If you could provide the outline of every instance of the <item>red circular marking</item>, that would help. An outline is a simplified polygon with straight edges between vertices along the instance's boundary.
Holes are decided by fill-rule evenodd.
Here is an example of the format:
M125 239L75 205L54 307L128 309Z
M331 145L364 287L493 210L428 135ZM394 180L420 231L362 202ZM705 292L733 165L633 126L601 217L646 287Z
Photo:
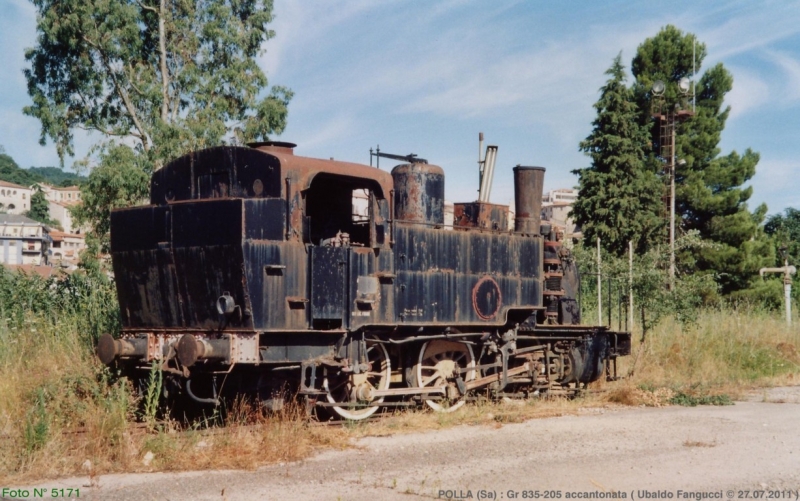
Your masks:
M502 294L498 284L491 276L486 275L479 280L472 289L472 301L474 310L481 319L486 320L490 320L497 316L502 304ZM484 311L479 302L479 294L481 293L481 289L483 289L483 294L492 293L496 296L496 302L493 311ZM491 308L492 304L488 304L489 308Z

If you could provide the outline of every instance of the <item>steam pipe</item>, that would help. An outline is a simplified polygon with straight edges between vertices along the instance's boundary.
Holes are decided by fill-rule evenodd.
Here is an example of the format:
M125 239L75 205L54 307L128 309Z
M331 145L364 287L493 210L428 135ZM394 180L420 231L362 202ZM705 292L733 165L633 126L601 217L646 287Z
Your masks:
M493 178L496 162L498 147L496 146L487 146L486 164L484 172L485 187L482 193L482 202L488 202L489 200L493 182Z

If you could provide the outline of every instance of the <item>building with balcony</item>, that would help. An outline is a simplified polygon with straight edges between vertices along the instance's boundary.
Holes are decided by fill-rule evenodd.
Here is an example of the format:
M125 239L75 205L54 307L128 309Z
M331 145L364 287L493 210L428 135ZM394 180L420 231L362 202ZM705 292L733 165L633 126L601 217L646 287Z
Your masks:
M0 214L0 263L10 265L45 265L50 263L48 257L51 241L48 230L43 224L23 216L14 214Z

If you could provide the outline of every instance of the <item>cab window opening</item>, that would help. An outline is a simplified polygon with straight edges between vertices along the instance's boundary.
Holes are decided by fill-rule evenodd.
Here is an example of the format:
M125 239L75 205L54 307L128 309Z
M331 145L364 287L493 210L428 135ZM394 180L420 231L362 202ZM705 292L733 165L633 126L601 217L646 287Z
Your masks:
M310 188L305 192L306 214L308 221L308 239L313 245L328 246L370 246L373 216L372 211L374 192L365 181L323 174L319 174L313 181Z

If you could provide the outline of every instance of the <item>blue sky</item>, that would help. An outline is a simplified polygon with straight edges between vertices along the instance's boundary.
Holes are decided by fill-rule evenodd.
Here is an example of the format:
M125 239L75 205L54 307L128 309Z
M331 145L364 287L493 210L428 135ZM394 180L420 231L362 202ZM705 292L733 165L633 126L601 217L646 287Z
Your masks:
M290 87L296 94L290 105L289 126L278 139L298 143L296 154L369 163L369 147L400 154L415 153L446 169L446 198L457 202L475 199L477 187L477 135L482 130L488 143L500 146L491 201L508 204L513 198L511 167L517 164L547 166L546 189L576 185L571 170L588 166L588 158L578 151L578 143L590 133L598 91L606 79L604 73L620 50L627 67L639 44L668 23L695 34L707 45L708 56L700 72L721 60L734 76L734 88L725 101L733 108L720 145L723 154L750 147L761 154L750 207L766 202L772 214L800 204L800 73L800 2L596 1L525 1L275 0L275 38L266 43L260 62L272 83ZM20 112L29 101L22 72L24 48L35 43L35 8L25 0L0 0L0 142L22 167L58 164L54 146L39 146L39 123ZM75 148L79 159L99 137L78 133Z

